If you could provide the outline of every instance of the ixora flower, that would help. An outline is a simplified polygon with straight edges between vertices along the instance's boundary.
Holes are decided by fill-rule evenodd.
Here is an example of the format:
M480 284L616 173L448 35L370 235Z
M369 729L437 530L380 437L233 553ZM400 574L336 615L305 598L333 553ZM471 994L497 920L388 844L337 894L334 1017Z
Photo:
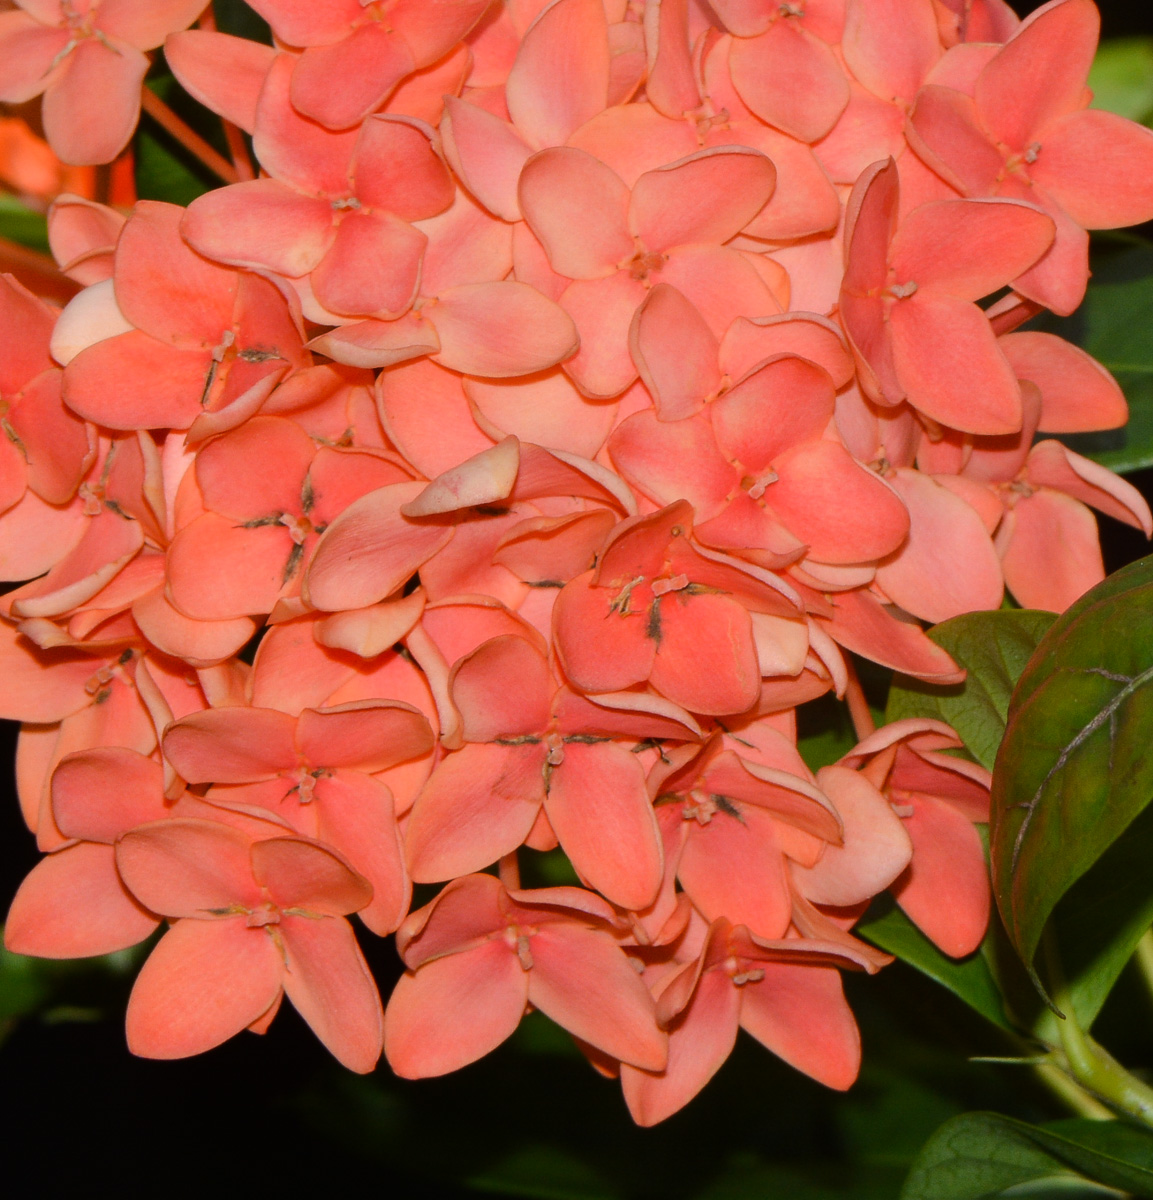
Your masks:
M1065 609L1103 575L1093 508L1151 534L1153 518L1136 489L1056 439L1124 425L1126 397L1102 365L1053 334L1020 327L1044 308L1067 313L1084 291L1086 231L1153 215L1153 133L1085 105L1098 19L1090 0L1052 0L1023 22L998 0L250 0L273 33L271 45L218 32L200 0L0 0L0 101L44 96L43 121L58 154L127 180L148 52L159 46L187 93L220 117L232 164L168 125L227 184L181 204L59 195L47 214L59 311L28 281L0 278L0 579L0 716L22 722L16 775L22 815L44 856L15 895L4 933L10 951L53 957L101 955L159 935L127 1005L128 1046L138 1055L176 1059L267 1028L286 995L342 1064L419 1079L459 1069L495 1050L533 1009L565 1028L644 1126L676 1113L710 1080L741 1029L828 1088L852 1085L861 1047L839 971L877 971L890 960L852 932L884 891L946 955L972 953L991 911L988 872L976 825L988 819L989 779L939 721L906 719L872 731L851 656L932 684L961 684L963 672L926 626L1003 602ZM804 704L848 700L860 743L837 763L809 769ZM394 935L405 970L384 1007L356 939ZM519 871L541 853L565 859L581 886L522 888Z
M169 34L187 28L206 7L205 0L21 0L18 11L0 13L0 100L16 104L44 93L42 120L51 147L64 162L82 164L111 162L124 148L136 127L140 110L140 87L150 64L146 52L160 46Z

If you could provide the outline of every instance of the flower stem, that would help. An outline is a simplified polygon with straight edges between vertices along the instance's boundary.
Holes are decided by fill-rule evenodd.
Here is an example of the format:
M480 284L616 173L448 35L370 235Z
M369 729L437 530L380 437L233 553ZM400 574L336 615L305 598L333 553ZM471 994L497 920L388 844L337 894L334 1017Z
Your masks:
M1136 1120L1149 1127L1153 1127L1153 1090L1129 1073L1082 1029L1077 1019L1071 993L1063 972L1054 938L1050 929L1044 936L1043 945L1048 975L1055 1003L1065 1016L1058 1026L1065 1059L1064 1069L1079 1085L1113 1109Z
M848 679L845 696L857 741L863 741L875 731L875 724L854 665L850 657L846 655L845 662Z
M159 125L212 172L227 183L237 182L239 178L237 169L179 117L169 106L146 85L142 85L142 109Z

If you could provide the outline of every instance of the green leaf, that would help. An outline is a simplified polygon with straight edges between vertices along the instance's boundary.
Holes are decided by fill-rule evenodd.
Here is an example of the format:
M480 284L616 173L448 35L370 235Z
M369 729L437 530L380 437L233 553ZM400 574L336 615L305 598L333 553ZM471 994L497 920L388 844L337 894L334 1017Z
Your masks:
M1005 739L997 758L992 794L991 849L994 889L1007 933L1025 963L1031 965L1045 924L1057 903L1119 837L1153 798L1153 621L1153 558L1147 558L1110 577L1057 619L1040 644L1013 693Z
M1088 84L1095 94L1091 107L1110 111L1135 121L1147 123L1153 111L1153 37L1131 37L1104 41L1100 45L1088 78Z
M992 1112L967 1113L949 1120L928 1140L901 1191L901 1200L981 1200L1004 1195L1012 1187L1017 1195L1046 1195L1023 1186L1059 1180L1120 1190L1139 1197L1153 1197L1153 1134L1119 1122L1074 1119L1036 1127ZM1048 1195L1099 1195L1100 1190L1052 1190Z
M1099 238L1091 263L1093 274L1084 303L1072 316L1062 318L1046 315L1035 326L1078 344L1112 372L1125 393L1130 409L1130 423L1121 429L1064 436L1060 439L1073 449L1122 474L1153 465L1153 340L1148 333L1153 324L1153 246L1127 235L1111 235L1104 249Z
M1012 1032L1015 1028L1008 1018L994 972L990 964L994 950L991 941L994 934L990 933L985 944L974 954L959 960L947 957L914 925L889 896L883 895L875 900L854 932L915 968L952 992L977 1012L1002 1029Z
M136 138L136 187L139 198L164 201L186 206L200 195L220 184L220 180L180 144L151 120L144 118L141 122ZM220 130L219 119L191 100L179 86L173 76L163 74L150 77L145 84L175 110L181 118L196 126L204 125L196 131L214 141Z
M27 207L16 197L8 194L0 193L0 236L37 251L48 253L47 223L44 214Z
M1153 859L1153 806L1148 806L1090 869L1070 889L1055 908L1051 921L1068 986L1068 995L1081 1027L1088 1031L1145 931L1153 924L1153 873L1148 868ZM1059 1044L1058 1020L1048 1007L1041 1007L1032 1028L1036 1034L1051 1044Z
M977 761L991 770L1004 732L1010 697L1015 683L1044 633L1056 618L1051 613L1028 610L1005 610L966 614L941 623L929 631L930 638L947 651L969 673L963 683L947 687L935 686L898 674L890 690L886 718L889 722L908 717L929 717L944 721L955 729Z

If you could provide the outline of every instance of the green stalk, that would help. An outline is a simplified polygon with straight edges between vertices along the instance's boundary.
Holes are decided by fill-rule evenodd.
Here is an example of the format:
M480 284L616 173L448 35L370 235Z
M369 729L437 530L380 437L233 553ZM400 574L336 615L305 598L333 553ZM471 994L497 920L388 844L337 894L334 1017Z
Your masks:
M1043 941L1047 970L1055 1003L1064 1015L1058 1027L1066 1062L1062 1066L1077 1084L1116 1111L1153 1128L1153 1090L1128 1072L1081 1028L1076 1016L1072 996L1065 978L1051 930L1046 932Z

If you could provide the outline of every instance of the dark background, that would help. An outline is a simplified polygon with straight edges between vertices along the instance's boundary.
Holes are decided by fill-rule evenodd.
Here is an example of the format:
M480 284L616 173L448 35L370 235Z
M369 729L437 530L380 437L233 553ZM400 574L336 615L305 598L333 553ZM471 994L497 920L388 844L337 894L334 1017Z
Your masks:
M616 1085L594 1075L568 1041L538 1016L528 1020L513 1040L483 1062L446 1079L403 1084L384 1069L365 1081L340 1070L287 1004L263 1039L245 1034L200 1058L168 1064L135 1059L125 1050L121 1018L132 974L81 965L48 968L15 983L40 1002L37 1015L9 1022L0 1054L5 1166L32 1171L50 1196L97 1183L125 1192L210 1190L227 1196L255 1185L270 1194L383 1186L401 1197L489 1194L570 1197L810 1198L895 1196L911 1155L940 1122L965 1108L994 1107L1032 1121L1063 1116L1024 1068L970 1063L969 1055L1007 1053L992 1031L955 999L899 963L872 980L851 976L846 983L866 1041L863 1078L845 1097L826 1092L744 1038L727 1066L690 1107L653 1131L632 1127ZM1136 980L1125 977L1098 1024L1102 1038L1127 1064L1153 1065L1147 1001ZM8 769L0 804L0 902L5 905L38 856L20 817ZM1100 0L1105 37L1153 33L1152 6ZM1108 571L1149 552L1141 534L1103 518L1102 533ZM367 935L362 942L386 998L400 967L391 943ZM0 722L0 758L11 763L16 726ZM1129 477L1153 498L1153 471Z

